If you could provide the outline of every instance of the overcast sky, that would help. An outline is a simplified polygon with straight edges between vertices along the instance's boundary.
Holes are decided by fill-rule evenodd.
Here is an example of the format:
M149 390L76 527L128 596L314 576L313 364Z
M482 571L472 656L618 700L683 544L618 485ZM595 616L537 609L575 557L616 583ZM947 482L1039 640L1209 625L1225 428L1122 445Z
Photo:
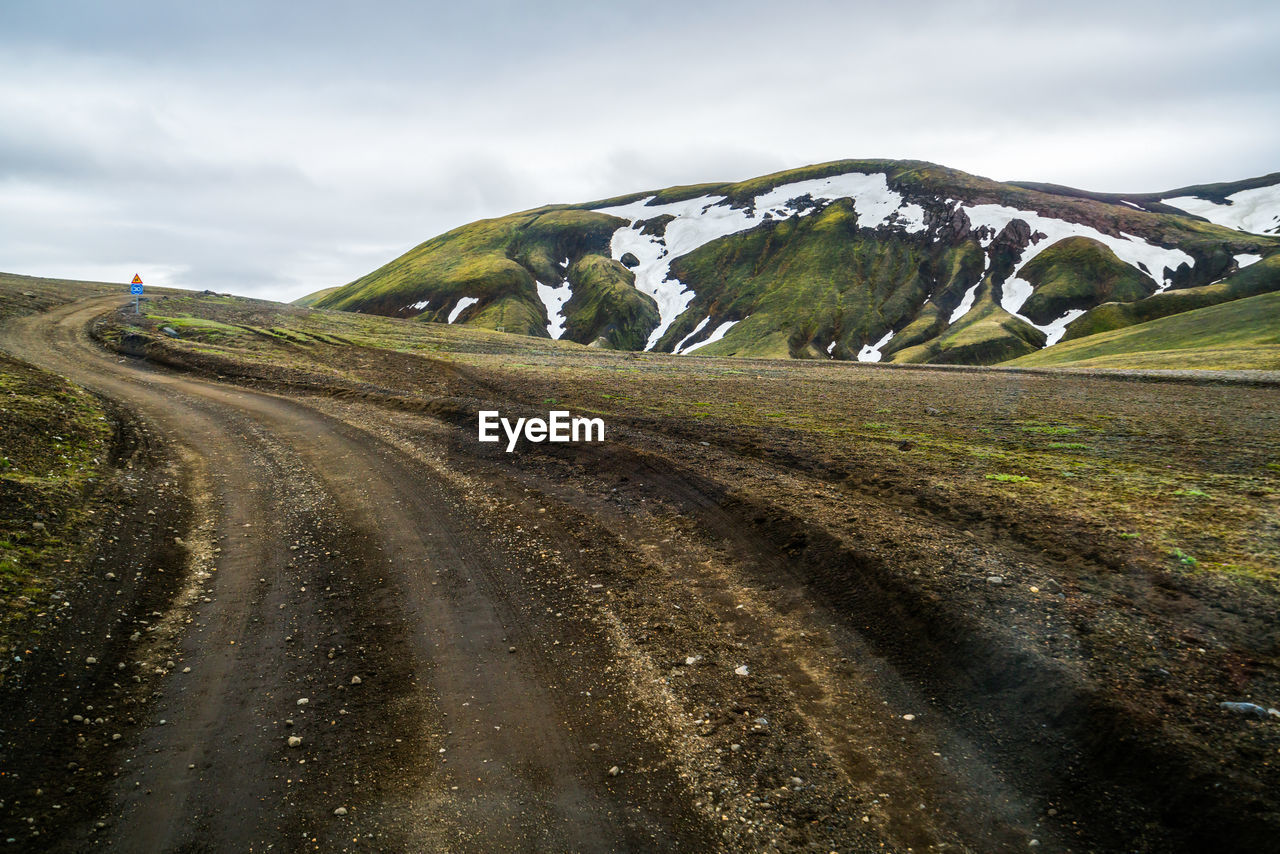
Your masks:
M1096 190L1141 192L1280 171L1280 2L1251 2L847 2L719 0L554 2L350 0L188 2L0 0L0 271L125 282L139 271L146 282L286 299L356 278L433 235L472 220L556 202L575 202L671 184L745 178L784 168L849 157L920 158L998 179L1051 181Z

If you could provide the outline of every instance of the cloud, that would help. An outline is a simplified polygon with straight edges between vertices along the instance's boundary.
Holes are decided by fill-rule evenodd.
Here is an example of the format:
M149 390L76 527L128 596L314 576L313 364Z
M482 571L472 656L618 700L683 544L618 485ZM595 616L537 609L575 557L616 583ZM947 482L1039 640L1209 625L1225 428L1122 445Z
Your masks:
M0 232L0 270L123 280L144 268L167 284L284 298L352 280L434 234L475 219L556 202L580 201L673 184L732 179L845 156L929 159L996 178L1051 181L1104 190L1145 191L1275 171L1280 142L1280 80L1273 46L1280 31L1280 7L1268 3L1219 2L1210 21L1191 3L874 3L648 2L632 8L589 2L376 3L316 2L301 16L292 3L236 2L213 4L72 1L58 4L6 4L0 11Z

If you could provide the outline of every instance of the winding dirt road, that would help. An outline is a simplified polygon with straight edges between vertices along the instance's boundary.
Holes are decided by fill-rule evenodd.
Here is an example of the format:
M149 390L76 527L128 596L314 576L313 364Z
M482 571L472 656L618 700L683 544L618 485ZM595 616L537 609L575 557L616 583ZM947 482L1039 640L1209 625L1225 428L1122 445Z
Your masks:
M157 427L162 441L181 448L199 505L191 602L169 619L188 621L167 680L111 794L109 844L125 851L256 851L282 847L401 849L427 843L442 850L639 850L669 846L697 831L699 821L662 800L633 802L573 729L581 703L560 691L538 655L540 637L501 597L509 558L478 532L447 482L383 441L293 400L169 373L100 351L86 336L86 323L120 301L108 298L78 303L20 321L6 335L7 350L135 410ZM643 735L628 753L645 754Z

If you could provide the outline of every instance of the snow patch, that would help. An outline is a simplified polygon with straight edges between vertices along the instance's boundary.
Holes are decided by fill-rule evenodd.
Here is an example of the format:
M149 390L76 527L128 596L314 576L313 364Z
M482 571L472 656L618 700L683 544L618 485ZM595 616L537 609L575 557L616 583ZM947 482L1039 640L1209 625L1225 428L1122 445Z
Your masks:
M654 298L659 308L660 323L651 334L645 348L650 351L673 323L688 307L695 295L681 281L670 277L670 262L716 239L759 226L767 215L774 219L808 215L816 208L801 210L789 206L787 201L807 195L816 201L853 200L860 227L875 228L886 225L911 233L925 230L924 210L888 187L885 173L866 174L857 172L784 184L755 197L748 209L732 208L725 196L704 196L679 202L651 205L652 196L626 204L597 210L627 219L629 223L616 231L611 242L611 256L617 260L630 251L640 262L633 268L636 288ZM662 236L642 234L636 226L639 221L664 215L673 215Z
M1046 334L1046 347L1056 344L1064 336L1067 325L1086 312L1082 310L1074 309L1068 311L1061 317L1044 326L1036 327Z
M1222 204L1192 196L1176 197L1160 200L1165 204L1203 218L1213 223L1241 231L1258 234L1280 234L1280 184L1242 191L1226 197L1228 204Z
M878 362L882 359L881 349L886 346L895 334L891 328L879 341L874 344L864 345L857 356L858 361L863 362Z
M429 306L430 300L424 300L405 306L403 310L415 310L420 312L424 310Z
M826 349L826 353L831 356L838 342L833 340Z
M535 282L537 293L546 310L548 319L547 330L552 339L560 339L564 333L566 320L563 314L563 307L568 302L572 295L570 282L566 279L560 287L554 288L539 282Z
M463 311L469 307L479 302L479 298L463 297L456 304L448 316L447 323L452 324Z
M949 325L953 324L964 316L972 307L976 299L976 292L982 282L981 278L974 285L967 289L960 303L954 311L948 321Z
M1241 269L1256 263L1262 259L1262 255L1246 254L1238 254L1234 256L1238 268Z
M692 345L682 352L686 355L702 347L720 340L724 337L727 332L740 321L726 321L718 326L706 339Z
M709 314L687 335L673 348L673 354L678 354L683 346L688 341L704 329L710 320Z
M1024 250L1012 274L1016 277L1021 268L1047 248L1068 237L1081 236L1090 238L1107 246L1122 260L1140 270L1149 271L1158 286L1157 292L1165 290L1170 284L1169 280L1155 272L1165 269L1176 270L1181 264L1194 265L1194 259L1180 249L1167 249L1148 243L1141 238L1123 233L1118 237L1102 233L1091 227L1045 216L1036 212L1019 210L997 204L984 204L964 207L974 227L988 226L997 234L1013 219L1022 219L1030 226L1032 233L1041 232L1046 236ZM1001 304L1008 311L1008 288Z
M1134 209L1141 211L1145 211L1146 209L1137 204L1130 202L1126 200L1121 200L1121 203L1126 205Z

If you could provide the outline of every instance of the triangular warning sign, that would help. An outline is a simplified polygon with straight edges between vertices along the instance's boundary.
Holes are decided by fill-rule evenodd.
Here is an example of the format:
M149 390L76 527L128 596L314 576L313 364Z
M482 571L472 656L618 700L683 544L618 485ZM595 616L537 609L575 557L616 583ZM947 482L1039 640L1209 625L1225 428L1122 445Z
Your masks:
M135 274L131 283L134 284L143 284L139 274Z

